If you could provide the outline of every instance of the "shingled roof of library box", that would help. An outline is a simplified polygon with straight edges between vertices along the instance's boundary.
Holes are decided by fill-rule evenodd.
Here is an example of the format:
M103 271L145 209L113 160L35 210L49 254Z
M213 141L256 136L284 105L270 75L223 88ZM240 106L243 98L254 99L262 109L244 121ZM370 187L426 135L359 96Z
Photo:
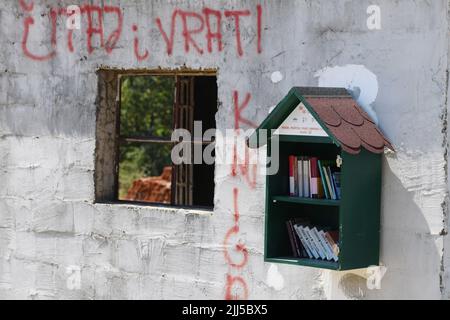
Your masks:
M260 147L266 143L263 141L258 141L259 132L263 129L269 130L279 128L283 122L295 109L301 103L302 103L336 145L340 147L346 152L354 155L359 154L362 148L377 154L383 153L385 147L393 151L395 150L391 144L368 114L364 111L352 97L346 89L342 88L300 87L293 87L286 96L276 107L249 138L249 147Z

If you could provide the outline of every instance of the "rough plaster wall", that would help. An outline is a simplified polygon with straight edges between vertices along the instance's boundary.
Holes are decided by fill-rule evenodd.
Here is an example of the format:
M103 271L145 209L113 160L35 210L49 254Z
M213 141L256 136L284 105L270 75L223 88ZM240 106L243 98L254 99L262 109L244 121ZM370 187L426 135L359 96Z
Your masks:
M446 163L442 116L446 110L447 30L447 1L376 0L382 11L382 30L372 32L366 28L366 9L373 1L337 1L321 0L263 1L263 52L257 55L255 32L255 1L244 0L232 1L111 1L123 9L125 16L122 37L110 56L99 48L90 55L86 52L86 34L74 33L75 52L69 53L66 47L66 33L57 33L58 53L51 61L37 62L24 57L21 47L23 14L17 1L7 0L0 4L0 182L0 298L64 299L69 298L100 299L114 298L175 299L225 298L227 273L241 275L248 287L248 298L287 299L359 298L432 298L449 297L448 256L443 257L443 205L446 194ZM338 273L285 265L272 266L263 262L264 179L259 176L254 190L242 177L232 177L228 166L217 166L215 208L212 213L122 205L94 204L94 165L97 76L94 72L101 66L123 68L217 68L220 108L216 117L218 129L233 128L233 91L238 90L242 100L247 91L253 96L243 116L260 122L268 112L293 85L317 85L316 72L324 68L348 64L363 65L377 76L379 84L378 96L373 106L381 127L397 148L397 153L386 157L383 166L381 261L388 269L381 283L381 290L366 290L364 277L350 273ZM157 16L162 17L167 31L173 9L178 7L200 12L204 4L217 9L251 9L253 18L244 21L242 36L244 56L237 59L233 23L224 23L224 52L208 54L184 53L182 37L177 36L173 55L169 57L154 23ZM224 257L224 236L233 225L233 188L239 188L239 239L248 248L249 260L241 270L231 270ZM36 24L43 23L42 32L33 31L30 46L42 52L49 48L50 33L45 31L46 17L38 18L40 13L48 13L47 5L55 5L56 1L39 1L35 4ZM140 46L151 50L149 59L140 63L133 54L131 23L152 27L152 32L140 30ZM68 272L79 267L81 278L80 287L71 285ZM284 75L283 80L275 84L270 79L275 70ZM57 1L66 4L82 3L78 1ZM197 41L205 47L204 38Z

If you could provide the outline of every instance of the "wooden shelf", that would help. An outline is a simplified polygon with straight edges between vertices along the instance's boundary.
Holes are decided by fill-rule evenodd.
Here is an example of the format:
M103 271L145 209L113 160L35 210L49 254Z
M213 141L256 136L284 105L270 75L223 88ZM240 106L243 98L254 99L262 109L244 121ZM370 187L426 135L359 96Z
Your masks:
M273 202L295 203L300 204L316 205L327 206L339 206L340 204L340 200L321 199L305 198L298 197L284 196L275 196L271 198Z
M265 260L266 262L281 263L286 264L299 265L309 267L321 268L333 270L339 270L339 262L323 260L315 259L304 258L284 257L280 257L276 258L266 258Z

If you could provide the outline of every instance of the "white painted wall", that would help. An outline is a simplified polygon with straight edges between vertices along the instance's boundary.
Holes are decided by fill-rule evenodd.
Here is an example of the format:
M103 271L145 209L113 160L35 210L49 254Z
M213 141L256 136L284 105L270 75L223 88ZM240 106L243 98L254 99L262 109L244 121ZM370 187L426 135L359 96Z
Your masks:
M56 56L49 61L35 61L25 56L21 44L24 31L23 21L28 15L15 0L0 3L0 241L0 298L55 299L121 299L224 299L227 294L227 276L236 277L230 292L244 298L244 282L250 299L417 298L448 298L450 290L447 228L446 120L448 81L447 1L378 0L381 11L381 30L368 30L366 9L374 2L365 0L213 1L110 1L124 11L123 31L117 46L109 56L101 47L88 54L86 48L86 19L82 18L82 30L73 32L74 53L69 52L64 20L58 19ZM242 176L233 177L229 166L217 166L215 207L212 213L122 205L94 204L95 105L97 84L96 70L102 66L114 68L217 68L220 106L216 119L218 128L226 129L234 127L233 91L238 89L241 102L247 92L253 96L242 116L259 123L293 85L327 85L334 81L350 88L360 87L360 98L376 113L380 126L396 147L397 152L386 156L383 165L381 260L387 269L379 290L367 290L366 271L339 273L299 267L267 264L263 260L264 180L260 175L253 189ZM184 52L179 19L173 55L167 56L164 42L155 24L156 17L161 17L166 32L174 8L200 12L205 5L218 10L249 9L252 17L242 19L243 57L237 57L233 21L223 17L223 51L218 54L215 42L213 53ZM82 1L35 1L31 14L35 19L28 42L31 52L42 54L51 49L47 14L48 6L78 4ZM243 254L232 250L237 242L248 250L248 261L240 268L233 267L225 257L224 239L234 224L233 189L238 187L239 229L229 238L231 263L241 264ZM139 63L133 52L133 23L138 25L139 47L150 51L150 58ZM263 6L262 54L257 53L256 4ZM334 72L355 64L349 83ZM110 15L105 18L105 27L110 33L116 21ZM205 36L195 36L199 45L206 49ZM24 7L33 0L23 0ZM377 81L376 94L373 80Z

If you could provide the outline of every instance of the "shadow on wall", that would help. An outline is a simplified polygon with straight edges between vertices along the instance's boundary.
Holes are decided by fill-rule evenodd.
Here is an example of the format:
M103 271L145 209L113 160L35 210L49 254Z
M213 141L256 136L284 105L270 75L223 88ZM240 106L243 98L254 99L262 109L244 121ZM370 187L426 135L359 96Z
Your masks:
M416 191L408 190L395 174L388 163L401 162L396 155L385 155L383 159L383 174L381 210L380 265L386 267L384 275L380 274L379 288L374 288L375 280L373 270L369 269L362 269L345 272L325 271L324 277L329 286L326 291L328 298L333 299L441 299L440 289L441 255L436 240L441 236L437 233L433 234L424 216L424 212L417 204Z

